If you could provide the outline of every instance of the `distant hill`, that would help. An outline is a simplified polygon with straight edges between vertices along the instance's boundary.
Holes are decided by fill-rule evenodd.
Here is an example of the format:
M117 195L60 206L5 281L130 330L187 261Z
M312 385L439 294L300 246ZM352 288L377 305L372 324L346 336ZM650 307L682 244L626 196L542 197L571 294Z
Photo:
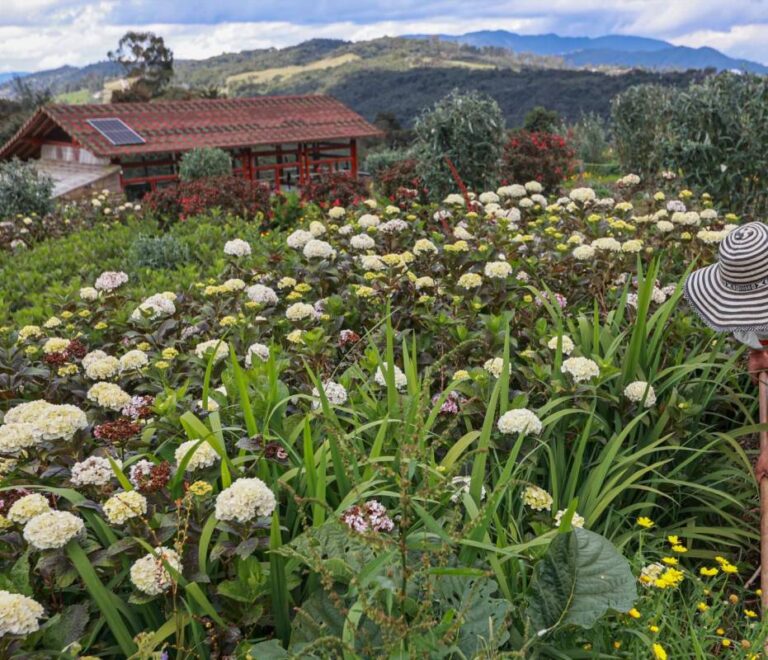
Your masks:
M732 58L712 48L693 48L674 45L665 41L632 36L610 35L595 38L585 37L563 37L555 34L533 35L523 35L502 30L472 32L460 35L438 35L441 40L467 44L479 47L493 47L541 55L563 57L566 63L575 67L597 67L604 66L629 68L672 69L680 70L693 69L739 70L753 73L768 74L768 67L753 61ZM435 39L429 35L414 35L415 39Z
M11 80L16 77L21 77L27 75L25 72L6 72L4 73L0 72L0 84L4 83Z

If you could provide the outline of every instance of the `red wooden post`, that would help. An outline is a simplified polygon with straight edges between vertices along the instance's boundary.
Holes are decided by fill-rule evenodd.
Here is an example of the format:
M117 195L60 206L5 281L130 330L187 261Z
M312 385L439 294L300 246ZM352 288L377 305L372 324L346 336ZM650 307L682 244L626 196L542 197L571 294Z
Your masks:
M358 164L357 143L356 139L351 139L350 142L351 164L351 173L353 178L356 179L358 178Z

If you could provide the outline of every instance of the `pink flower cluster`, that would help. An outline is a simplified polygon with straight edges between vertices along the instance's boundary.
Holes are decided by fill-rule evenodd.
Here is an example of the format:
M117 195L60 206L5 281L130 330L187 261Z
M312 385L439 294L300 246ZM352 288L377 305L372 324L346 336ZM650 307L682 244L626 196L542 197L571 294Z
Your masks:
M369 531L384 532L391 532L394 528L394 522L387 514L387 509L381 503L376 500L372 500L360 506L355 505L346 510L341 517L341 521L351 529L357 532L362 533Z

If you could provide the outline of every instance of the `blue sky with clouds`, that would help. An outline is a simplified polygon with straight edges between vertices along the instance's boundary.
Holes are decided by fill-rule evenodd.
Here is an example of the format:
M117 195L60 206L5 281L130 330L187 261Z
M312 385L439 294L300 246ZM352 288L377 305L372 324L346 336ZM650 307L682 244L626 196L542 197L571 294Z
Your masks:
M762 0L546 0L123 0L0 0L0 72L41 70L69 64L77 66L102 59L127 29L149 29L163 35L178 58L201 58L225 52L294 44L315 37L356 40L413 33L459 33L481 29L503 29L530 34L553 32L563 35L596 36L615 33L661 38L680 45L714 47L730 55L768 63L768 2Z

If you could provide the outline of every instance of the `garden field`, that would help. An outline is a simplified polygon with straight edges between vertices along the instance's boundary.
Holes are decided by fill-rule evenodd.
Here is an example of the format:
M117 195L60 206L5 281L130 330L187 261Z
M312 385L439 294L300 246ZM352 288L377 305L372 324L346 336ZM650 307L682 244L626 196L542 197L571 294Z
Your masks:
M719 241L745 220L705 193L686 190L670 175L655 188L630 175L598 188L573 187L560 198L534 181L473 194L452 192L439 204L417 198L351 197L343 206L283 201L269 224L208 211L162 227L141 205L115 204L104 194L68 211L59 236L36 216L19 223L0 256L0 455L0 658L759 658L767 634L759 615L757 487L753 476L757 409L738 343L705 328L682 299L682 282L691 268L714 261Z

